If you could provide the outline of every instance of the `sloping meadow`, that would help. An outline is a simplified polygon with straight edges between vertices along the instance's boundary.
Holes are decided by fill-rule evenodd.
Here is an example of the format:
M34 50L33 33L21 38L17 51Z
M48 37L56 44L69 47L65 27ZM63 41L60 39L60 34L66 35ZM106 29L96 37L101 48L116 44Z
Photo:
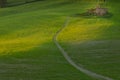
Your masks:
M119 6L120 8L118 1L114 2L113 0L112 2L108 1L106 4L109 10L109 12L113 15L110 17L100 17L96 16L84 18L78 17L71 17L70 21L68 25L61 33L58 38L59 41L65 50L77 64L86 68L92 71L112 78L116 80L119 80L120 78L120 68L119 70L120 64L120 53L120 35L119 37L120 31L120 27L119 19L120 21L119 10L120 12Z

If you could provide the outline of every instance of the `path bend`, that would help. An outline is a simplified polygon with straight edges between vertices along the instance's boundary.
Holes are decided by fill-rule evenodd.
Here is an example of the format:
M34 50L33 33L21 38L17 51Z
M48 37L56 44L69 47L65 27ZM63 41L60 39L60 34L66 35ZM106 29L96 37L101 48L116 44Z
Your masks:
M69 56L68 54L62 47L58 42L57 39L58 36L62 31L66 26L67 28L68 23L69 25L70 17L67 17L67 18L61 29L57 32L56 33L53 38L53 40L56 45L64 57L69 63L70 64L74 67L81 72L85 73L86 75L90 76L99 80L114 80L114 79L101 75L93 72L82 67L77 65Z

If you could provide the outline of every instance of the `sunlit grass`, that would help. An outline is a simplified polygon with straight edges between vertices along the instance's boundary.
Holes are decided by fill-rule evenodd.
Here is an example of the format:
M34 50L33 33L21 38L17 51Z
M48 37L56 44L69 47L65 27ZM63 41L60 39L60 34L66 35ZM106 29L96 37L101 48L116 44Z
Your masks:
M72 18L69 20L71 20L67 27L63 30L59 36L59 39L62 43L62 41L65 42L73 43L75 42L86 41L91 40L100 39L104 28L105 29L106 29L110 27L115 23L109 20L96 18L91 19L77 18Z
M23 51L27 51L37 46L46 42L52 38L48 37L45 37L44 35L44 38L42 34L41 36L41 33L38 32L38 33L25 37L13 39L8 39L0 40L0 53L1 53L5 54L6 52L9 53Z
M51 24L50 25L42 23L41 22L35 25L33 23L33 26L30 25L31 23L27 25L28 24L24 25L23 23L24 27L23 28L19 28L19 26L17 30L17 27L13 27L15 29L11 29L12 27L10 29L9 28L6 30L10 30L10 31L2 35L0 35L1 39L0 40L0 53L4 54L7 53L17 52L22 51L27 51L41 44L45 44L44 43L52 40L52 37L57 29L58 29L57 26L54 25L55 23L51 21L50 22ZM7 29L2 30L4 31Z

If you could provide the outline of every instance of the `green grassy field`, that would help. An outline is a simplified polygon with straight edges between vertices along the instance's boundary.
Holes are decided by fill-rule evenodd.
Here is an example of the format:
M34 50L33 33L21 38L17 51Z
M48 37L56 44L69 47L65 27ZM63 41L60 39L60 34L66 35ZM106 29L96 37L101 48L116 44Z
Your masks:
M77 63L75 64L81 65L89 70L103 75L108 76L116 80L119 80L120 78L120 57L120 34L120 27L119 19L120 21L119 10L119 4L116 2L109 2L107 7L108 7L113 16L108 18L93 17L87 18L75 17L70 19L70 23L68 25L61 33L58 38L60 43L69 54L69 56Z
M83 1L77 2L70 2L66 0L56 1L47 0L25 4L18 5L1 9L0 10L0 80L17 80L15 79L22 80L98 80L80 72L69 64L64 58L56 46L53 41L53 37L58 30L62 27L65 21L67 16L70 16L77 13L81 13L94 6L96 2ZM111 2L108 7L113 14L112 18L95 18L97 17L91 18L71 17L69 25L64 30L59 36L59 40L61 44L69 54L72 59L78 64L81 64L92 71L99 73L117 80L120 79L119 74L119 66L120 68L119 61L120 63L119 57L120 47L119 36L120 32L119 23L119 4L115 2ZM20 0L10 0L7 2L11 5L16 2L21 3Z

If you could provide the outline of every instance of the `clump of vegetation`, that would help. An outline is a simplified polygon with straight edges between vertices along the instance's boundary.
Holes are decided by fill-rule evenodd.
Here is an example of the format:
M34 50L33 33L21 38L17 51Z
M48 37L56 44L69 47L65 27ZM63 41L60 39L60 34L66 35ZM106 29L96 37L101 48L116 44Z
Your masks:
M108 14L108 9L107 8L95 7L97 8L90 9L86 12L90 15L103 16Z
M105 4L106 0L98 0L98 3L96 7L92 9L88 9L87 13L90 15L100 16L104 16L108 14L108 9L105 7L102 6Z
M105 8L107 7L103 5L106 3L106 0L99 0L98 3L97 3L95 8L91 8L86 11L86 12L79 14L75 14L75 16L82 16L86 17L95 16L101 16L99 17L109 16L110 14L108 8Z

